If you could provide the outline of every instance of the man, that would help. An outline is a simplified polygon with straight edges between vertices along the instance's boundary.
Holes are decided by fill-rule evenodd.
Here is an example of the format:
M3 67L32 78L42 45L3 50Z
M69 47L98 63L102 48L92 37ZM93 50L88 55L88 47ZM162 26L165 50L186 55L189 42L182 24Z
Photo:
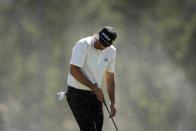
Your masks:
M105 26L99 33L89 37L83 38L77 42L73 48L70 63L70 72L67 81L68 87L66 95L68 103L79 126L81 131L101 131L103 124L103 108L102 103L104 100L104 95L100 87L103 76L104 76L108 94L111 102L110 106L111 112L111 117L115 117L117 110L115 104L115 81L114 77L115 73L116 48L112 45L117 36L115 29L109 26Z

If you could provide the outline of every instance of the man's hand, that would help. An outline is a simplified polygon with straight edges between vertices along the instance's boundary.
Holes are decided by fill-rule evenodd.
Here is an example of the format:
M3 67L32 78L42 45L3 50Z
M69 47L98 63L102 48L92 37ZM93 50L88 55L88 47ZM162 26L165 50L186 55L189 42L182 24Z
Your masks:
M111 117L114 117L115 116L117 112L116 105L115 104L111 104L110 106L111 112Z
M102 102L103 102L104 98L104 96L103 91L96 85L98 84L94 84L94 87L93 85L92 89L96 95L98 100Z

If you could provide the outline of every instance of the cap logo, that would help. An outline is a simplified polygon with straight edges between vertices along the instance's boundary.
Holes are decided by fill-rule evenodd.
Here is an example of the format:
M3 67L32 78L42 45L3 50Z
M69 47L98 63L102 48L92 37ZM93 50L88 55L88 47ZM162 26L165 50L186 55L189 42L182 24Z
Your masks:
M108 41L112 40L103 32L101 33L104 37L104 38L108 39L106 40Z

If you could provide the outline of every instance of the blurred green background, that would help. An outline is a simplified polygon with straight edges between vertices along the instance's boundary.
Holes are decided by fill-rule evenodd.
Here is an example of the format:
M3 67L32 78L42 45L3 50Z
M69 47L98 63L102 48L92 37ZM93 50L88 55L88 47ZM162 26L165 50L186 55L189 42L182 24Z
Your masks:
M62 102L57 101L56 93L62 91L66 91L66 79L69 69L69 62L72 48L76 41L83 37L92 35L101 29L104 25L110 25L117 29L118 35L115 45L117 49L116 74L116 94L118 113L115 119L120 131L195 131L196 127L196 43L196 0L0 0L0 131L80 131L65 100ZM105 112L105 120L103 131L111 131L115 130L108 116L107 112Z

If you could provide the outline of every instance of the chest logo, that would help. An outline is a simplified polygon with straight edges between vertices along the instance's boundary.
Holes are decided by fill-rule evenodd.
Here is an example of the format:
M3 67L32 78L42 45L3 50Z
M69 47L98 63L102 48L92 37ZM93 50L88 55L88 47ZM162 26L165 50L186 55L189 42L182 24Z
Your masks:
M104 62L108 62L108 58L104 58Z

